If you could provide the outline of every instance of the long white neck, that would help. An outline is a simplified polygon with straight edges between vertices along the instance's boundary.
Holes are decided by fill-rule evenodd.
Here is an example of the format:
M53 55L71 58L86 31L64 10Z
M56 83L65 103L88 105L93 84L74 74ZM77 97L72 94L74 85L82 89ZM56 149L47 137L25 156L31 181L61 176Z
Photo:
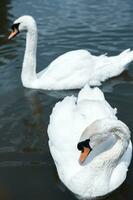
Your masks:
M32 26L28 27L26 38L26 47L25 51L23 64L22 69L21 77L23 85L26 87L32 87L32 86L35 82L37 80L36 69L36 56L37 40L37 28L35 23L33 23Z

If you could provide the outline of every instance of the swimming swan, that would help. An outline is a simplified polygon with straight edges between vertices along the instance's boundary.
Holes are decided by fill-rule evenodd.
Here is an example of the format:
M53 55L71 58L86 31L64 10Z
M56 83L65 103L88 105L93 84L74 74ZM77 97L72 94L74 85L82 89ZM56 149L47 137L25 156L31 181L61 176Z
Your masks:
M21 78L23 86L29 88L55 90L82 88L86 83L93 86L98 85L102 82L111 77L119 75L133 59L133 51L130 51L130 49L123 51L119 56L113 56L109 57L105 55L96 56L92 54L86 50L78 50L70 51L60 56L50 63L47 68L36 74L36 59L37 37L37 28L35 20L30 16L23 16L14 21L12 27L12 31L8 39L10 39L16 36L19 32L23 31L27 31L26 42L26 46L22 69Z
M50 151L54 160L60 179L72 192L81 198L86 199L105 195L111 192L117 188L122 184L126 177L129 164L130 164L132 151L132 146L130 138L130 132L127 126L115 116L116 112L106 101L102 92L97 88L92 89L87 86L85 86L79 93L78 97L67 97L62 101L56 104L52 112L48 129L49 143Z

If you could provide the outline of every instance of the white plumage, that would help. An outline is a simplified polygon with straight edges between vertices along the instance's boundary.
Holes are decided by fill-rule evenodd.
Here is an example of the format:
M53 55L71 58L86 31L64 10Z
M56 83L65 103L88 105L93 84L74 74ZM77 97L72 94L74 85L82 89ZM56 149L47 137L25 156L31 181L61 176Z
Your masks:
M132 151L132 145L130 139L130 132L127 126L122 122L117 119L116 114L116 109L114 109L107 103L101 90L97 88L92 89L88 86L85 86L79 93L77 98L73 96L67 97L62 101L57 103L53 109L52 113L50 117L50 122L48 128L49 143L50 151L54 160L59 176L62 182L75 194L83 198L91 198L105 195L120 186L123 182L125 180L129 164L130 164ZM90 136L95 137L92 130L96 130L100 133L95 135L100 138L103 131L105 136L108 133L109 137L95 148L92 150L84 164L80 166L79 161L80 152L77 148L77 145L81 138ZM94 141L90 144L93 146Z
M27 31L26 42L26 47L24 59L23 64L21 77L23 85L28 88L44 89L53 90L61 90L70 89L81 88L87 83L92 86L99 85L104 81L110 78L118 75L122 73L130 62L133 60L133 51L130 51L130 49L124 51L120 54L116 56L110 56L104 55L96 56L92 54L86 50L77 50L68 52L60 56L50 63L47 68L36 74L36 58L37 36L37 28L35 20L30 16L23 16L14 21L14 26L17 26L18 30L14 34L9 37L10 39L14 36L19 32L25 30Z

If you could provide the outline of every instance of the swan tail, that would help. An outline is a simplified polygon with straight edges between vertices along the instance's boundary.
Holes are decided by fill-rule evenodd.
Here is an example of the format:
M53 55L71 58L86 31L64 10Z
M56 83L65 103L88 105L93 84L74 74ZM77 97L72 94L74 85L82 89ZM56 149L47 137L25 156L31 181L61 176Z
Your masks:
M124 51L119 55L120 61L120 63L126 68L127 67L129 63L133 61L133 50L128 49Z
M79 93L77 102L78 101L79 102L83 100L105 100L103 92L97 87L93 88L91 88L87 83L84 87L84 89L83 87Z
M129 49L128 49L124 51L123 52L116 56L114 56L108 57L104 55L104 57L99 57L99 63L98 67L96 71L96 75L100 81L101 82L102 82L110 78L115 77L121 74L128 66L131 61L133 61L133 51L132 51Z

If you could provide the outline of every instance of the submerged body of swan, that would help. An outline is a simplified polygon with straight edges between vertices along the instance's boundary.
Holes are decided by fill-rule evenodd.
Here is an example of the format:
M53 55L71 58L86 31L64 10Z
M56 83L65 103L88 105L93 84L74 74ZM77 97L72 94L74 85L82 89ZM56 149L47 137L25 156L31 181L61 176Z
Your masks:
M116 118L116 109L113 109L106 101L102 92L97 88L92 89L86 86L79 93L78 97L67 97L62 101L56 104L52 112L48 129L50 151L54 160L59 176L62 181L73 193L82 198L86 199L104 196L110 193L121 185L126 178L128 167L131 161L132 149L132 144L130 138L130 132L127 126L121 121ZM84 158L82 156L82 163L78 162L85 148L88 148L89 150Z
M12 27L13 30L9 37L9 39L13 38L20 32L24 30L28 31L27 32L26 41L26 47L23 64L21 77L23 86L29 88L55 90L74 89L81 88L87 83L92 86L99 85L104 81L110 78L118 75L122 73L130 62L133 60L133 51L130 51L130 49L124 51L120 54L116 56L111 56L109 57L106 55L95 56L86 50L77 50L68 52L60 56L50 63L47 68L36 74L36 59L37 37L37 28L35 20L30 16L22 16L15 21Z

